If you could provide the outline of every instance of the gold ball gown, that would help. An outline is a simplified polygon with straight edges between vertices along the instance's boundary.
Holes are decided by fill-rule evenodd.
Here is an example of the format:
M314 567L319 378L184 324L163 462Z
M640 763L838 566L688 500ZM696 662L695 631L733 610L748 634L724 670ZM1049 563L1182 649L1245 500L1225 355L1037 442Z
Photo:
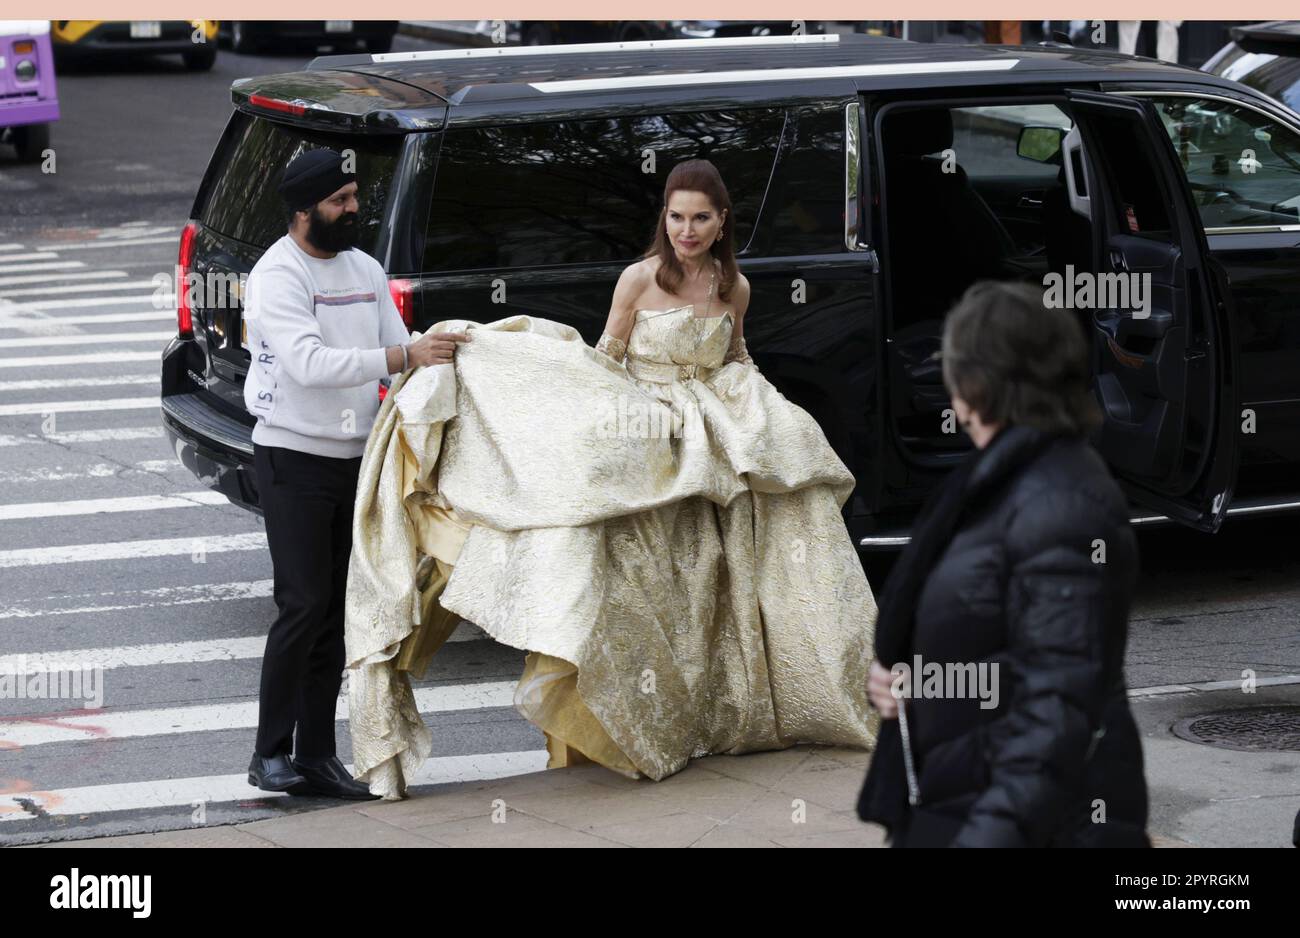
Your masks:
M663 780L700 755L781 749L800 742L871 748L879 725L865 693L877 609L840 512L855 482L812 418L777 392L732 338L732 313L705 318L685 307L637 311L624 360L588 346L571 326L521 314L485 324L443 321L433 331L471 330L452 364L414 369L397 377L382 405L361 464L346 604L349 716L356 774L385 799L405 797L407 783L431 751L431 733L420 717L410 684L463 617L498 641L529 652L514 700L517 710L546 733L551 767L589 759L629 776Z

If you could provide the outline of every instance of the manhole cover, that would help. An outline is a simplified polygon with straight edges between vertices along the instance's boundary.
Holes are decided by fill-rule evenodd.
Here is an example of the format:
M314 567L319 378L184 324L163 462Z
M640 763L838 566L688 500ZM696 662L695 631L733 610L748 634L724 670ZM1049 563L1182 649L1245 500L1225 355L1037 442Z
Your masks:
M1245 751L1300 751L1300 706L1244 708L1214 712L1185 718L1176 722L1171 728L1176 736L1194 742L1226 749Z

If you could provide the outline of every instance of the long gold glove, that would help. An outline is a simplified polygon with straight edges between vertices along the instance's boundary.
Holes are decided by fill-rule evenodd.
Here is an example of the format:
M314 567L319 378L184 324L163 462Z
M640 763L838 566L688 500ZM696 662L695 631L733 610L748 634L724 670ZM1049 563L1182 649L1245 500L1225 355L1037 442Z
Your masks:
M755 365L747 350L746 344L743 336L734 336L724 359L724 364L736 361L744 364Z
M617 362L623 362L626 355L627 346L626 342L611 335L604 331L595 346L596 350L601 352Z

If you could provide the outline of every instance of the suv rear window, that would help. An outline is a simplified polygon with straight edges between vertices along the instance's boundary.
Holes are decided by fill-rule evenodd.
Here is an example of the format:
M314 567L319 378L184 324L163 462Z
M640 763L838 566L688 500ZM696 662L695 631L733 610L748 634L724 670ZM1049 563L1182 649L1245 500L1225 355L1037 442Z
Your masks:
M430 216L424 270L433 271L513 268L552 264L595 263L637 259L652 240L666 176L678 161L700 157L710 159L717 166L732 199L737 253L748 244L766 190L785 121L784 109L772 108L730 112L678 113L447 130L441 149Z
M355 152L361 232L359 247L373 256L402 139L391 135L359 136L324 132L282 124L236 112L224 141L198 220L206 227L239 241L265 248L287 232L288 211L277 190L283 170L293 158L308 149L326 147L342 152L349 147Z

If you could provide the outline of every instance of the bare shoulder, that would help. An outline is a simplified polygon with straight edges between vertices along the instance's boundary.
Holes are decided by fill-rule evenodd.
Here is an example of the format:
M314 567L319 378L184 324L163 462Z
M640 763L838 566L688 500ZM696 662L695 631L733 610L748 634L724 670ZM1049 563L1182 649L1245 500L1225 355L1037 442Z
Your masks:
M738 315L743 315L747 309L749 304L751 293L750 284L747 278L741 273L737 271L737 277L732 294L733 304L737 311Z
M625 268L621 278L627 278L632 284L641 288L648 287L653 281L661 260L655 256L639 260Z
M630 304L636 301L654 282L654 269L651 265L652 261L657 263L657 258L641 260L627 266L621 273L615 288L614 294L615 304L624 303Z
M617 337L624 338L630 333L635 315L635 308L641 297L652 284L654 276L645 259L629 265L621 272L612 296L609 315L606 325L606 332Z

